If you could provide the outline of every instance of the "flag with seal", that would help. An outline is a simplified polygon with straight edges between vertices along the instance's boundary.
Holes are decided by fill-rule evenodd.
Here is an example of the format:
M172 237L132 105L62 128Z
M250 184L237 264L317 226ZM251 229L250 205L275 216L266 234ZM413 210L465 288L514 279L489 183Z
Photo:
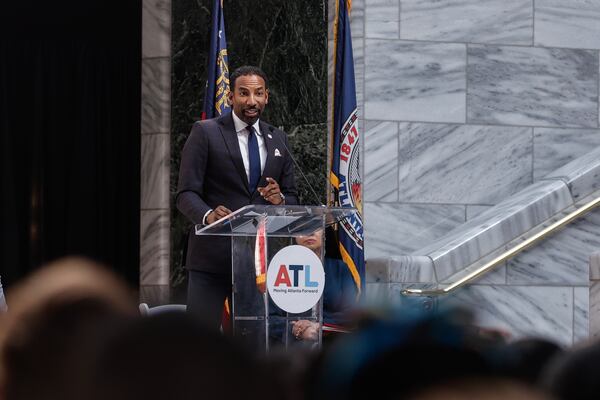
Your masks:
M359 294L364 290L365 273L363 227L362 182L360 174L360 136L358 123L354 68L349 18L351 7L351 0L336 0L336 14L334 22L334 70L331 143L331 156L330 179L332 190L329 203L336 206L357 208L358 212L340 222L338 231L339 249L342 259L348 267L356 284Z

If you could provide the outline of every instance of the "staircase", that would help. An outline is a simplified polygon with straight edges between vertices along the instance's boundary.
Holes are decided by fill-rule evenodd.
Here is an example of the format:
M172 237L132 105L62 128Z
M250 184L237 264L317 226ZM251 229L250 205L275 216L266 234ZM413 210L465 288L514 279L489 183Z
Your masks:
M600 147L560 168L445 235L434 242L412 253L385 258L372 258L367 260L367 295L371 302L393 302L408 306L443 307L454 304L466 305L475 310L479 324L509 331L514 337L537 336L549 338L568 345L600 332L600 324L588 310L600 309L600 211L593 211L551 235L535 246L497 266L493 270L446 296L412 299L408 299L400 293L408 288L442 288L470 274L488 261L594 198L600 197Z

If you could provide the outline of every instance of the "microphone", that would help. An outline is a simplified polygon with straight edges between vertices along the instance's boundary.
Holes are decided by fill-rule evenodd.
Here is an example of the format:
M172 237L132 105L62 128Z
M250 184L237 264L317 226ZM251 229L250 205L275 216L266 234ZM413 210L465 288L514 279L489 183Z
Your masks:
M303 178L308 185L309 188L312 193L317 201L315 202L322 206L326 206L320 202L320 197L316 193L312 185L305 175L302 169L298 163L293 156L291 152L285 143L278 135L273 135L278 137L278 139L285 149ZM273 126L268 126L269 131L273 134L275 129ZM326 175L327 183L330 184L328 177Z
M341 252L335 244L339 241L337 235L337 227L333 224L333 229L330 225L325 231L325 235L329 238L325 240L325 253L334 258L342 260ZM309 187L317 202L320 206L325 207L325 205L320 202L320 199L310 182L305 175L302 169L283 140L278 137L278 139L286 150L298 170ZM328 185L331 186L331 182L327 173L326 180ZM272 134L274 132L274 127L270 126L268 128ZM336 224L342 220L346 220L346 217L342 217L340 221L335 221Z

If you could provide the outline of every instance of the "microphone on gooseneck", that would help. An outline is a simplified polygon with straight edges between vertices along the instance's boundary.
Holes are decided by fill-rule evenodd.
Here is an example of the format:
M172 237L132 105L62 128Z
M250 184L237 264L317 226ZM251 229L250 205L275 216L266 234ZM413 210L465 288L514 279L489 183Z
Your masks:
M298 163L293 156L291 152L285 143L278 135L273 135L278 137L278 139L285 149L303 178L308 185L309 188L316 200L316 203L322 206L324 206L320 200L320 197L316 193L313 186L305 175L302 169ZM274 133L275 128L271 126L268 127L271 133ZM326 175L327 183L330 184L328 177Z
M336 244L338 241L337 237L336 228L332 229L334 230L326 229L325 234L326 237L325 242L326 246L325 248L325 252L328 256L333 258L342 259L339 248ZM298 170L308 185L313 195L317 201L316 203L325 208L325 205L320 202L320 199L309 180L305 175L302 169L298 163L285 143L285 141L278 137L278 139L283 146L286 150ZM330 187L331 183L328 175L326 175L326 182ZM275 128L269 125L270 132L273 133Z

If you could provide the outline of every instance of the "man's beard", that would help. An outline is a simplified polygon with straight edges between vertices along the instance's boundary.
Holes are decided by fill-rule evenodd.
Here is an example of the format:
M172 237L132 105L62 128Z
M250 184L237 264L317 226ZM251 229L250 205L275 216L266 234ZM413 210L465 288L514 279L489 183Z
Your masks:
M242 110L242 117L246 123L250 124L254 124L260 117L262 113L261 109L257 107L252 107L250 108L246 108ZM247 116L246 111L257 111L252 115L248 115Z

